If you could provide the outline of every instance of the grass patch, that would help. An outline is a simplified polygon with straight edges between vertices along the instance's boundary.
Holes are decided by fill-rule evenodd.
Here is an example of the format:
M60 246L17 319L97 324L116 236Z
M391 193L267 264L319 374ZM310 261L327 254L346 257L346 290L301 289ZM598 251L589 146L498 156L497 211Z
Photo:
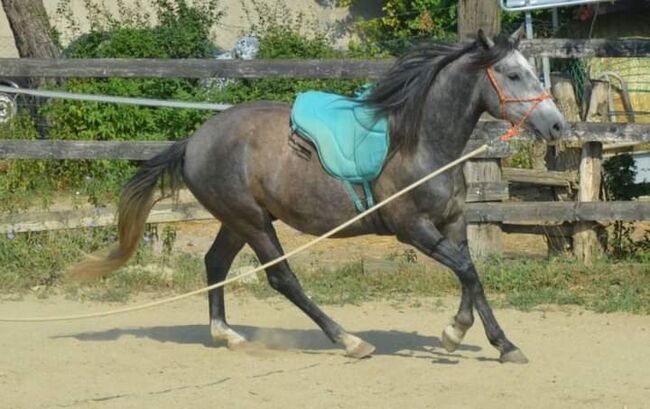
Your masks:
M497 259L488 260L481 264L483 282L488 294L496 293L505 295L504 304L522 309L529 309L539 304L580 305L601 312L623 311L635 313L650 313L650 264L641 262L601 259L589 267L583 265L570 258L556 258L549 260L512 259L511 260Z
M407 263L400 263L397 271L374 271L370 274L364 270L363 263L359 261L350 263L334 270L320 269L304 273L298 265L295 269L306 292L317 304L357 304L365 301L378 299L407 300L409 296L423 297L428 296L439 296L455 288L456 284L449 274L439 274L429 266ZM253 294L259 297L268 297L277 294L262 280L249 287Z
M164 247L165 238L160 238L164 246L156 246L158 232L155 226L150 226L130 263L113 274L93 284L83 285L64 281L64 271L76 262L85 258L87 254L104 251L116 244L117 236L115 228L86 228L74 230L52 231L24 233L11 233L0 238L0 293L20 294L34 291L43 298L54 291L62 291L75 298L102 301L127 301L132 295L142 292L156 292L162 295L174 292L183 292L205 285L205 277L203 263L199 258L183 253L170 255L170 249Z
M116 235L114 228L89 228L70 231L26 233L0 237L0 293L21 294L34 291L43 298L54 292L64 292L74 298L102 301L126 301L137 293L148 292L161 296L188 291L205 285L205 275L202 257L172 250L175 232L166 226L161 234L152 226L129 264L112 275L89 286L63 282L63 270L90 253L115 245ZM621 311L650 314L650 262L599 260L591 267L586 267L569 258L542 259L494 258L480 262L479 269L486 292L496 304L527 310L541 304L577 305L601 312ZM410 303L416 298L459 294L459 287L453 274L440 266L420 260L410 257L390 257L391 263L387 268L368 268L363 261L352 262L332 270L296 265L295 270L309 296L319 304L356 304L371 300L387 300ZM244 290L258 297L277 296L261 274L258 283L234 285L237 291ZM251 254L242 254L237 262L241 265L251 265Z

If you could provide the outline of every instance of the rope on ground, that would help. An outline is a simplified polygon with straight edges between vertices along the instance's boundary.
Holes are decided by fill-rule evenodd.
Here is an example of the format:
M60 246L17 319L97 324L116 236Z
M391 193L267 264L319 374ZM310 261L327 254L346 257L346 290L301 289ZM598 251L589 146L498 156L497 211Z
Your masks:
M478 148L438 169L411 184L370 208L324 234L284 255L262 265L250 271L218 283L172 297L138 305L101 312L74 315L60 316L28 317L24 318L0 317L0 322L44 322L78 320L96 318L142 310L174 302L221 287L242 279L281 262L303 251L332 236L391 202L401 196L446 171L488 150L488 145L484 144Z
M111 96L107 95L98 95L57 91L52 91L18 88L8 86L0 85L0 93L17 94L48 98L54 98L71 100L121 104L154 107L192 109L218 111L223 111L233 106L228 104L196 102L173 100L165 100L145 98Z

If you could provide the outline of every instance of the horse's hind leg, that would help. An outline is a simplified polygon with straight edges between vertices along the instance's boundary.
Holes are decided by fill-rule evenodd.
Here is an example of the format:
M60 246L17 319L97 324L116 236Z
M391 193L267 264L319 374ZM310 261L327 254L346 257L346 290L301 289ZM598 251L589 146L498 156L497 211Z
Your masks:
M223 281L226 277L230 267L237 253L243 248L245 241L223 224L215 240L205 257L205 264L206 268L208 285L211 285ZM232 329L227 323L225 313L224 288L220 287L209 292L208 297L210 321L210 329L213 340L218 341L226 341L229 347L234 347L246 341L244 337Z
M349 356L356 358L362 358L370 356L374 351L374 346L353 335L349 334L338 324L328 316L309 298L305 294L299 282L286 261L284 261L266 269L269 284L276 290L282 294L309 316L324 332L330 340L343 346ZM248 243L255 251L261 263L266 263L283 255L282 249L274 229L269 221L263 229L250 237Z

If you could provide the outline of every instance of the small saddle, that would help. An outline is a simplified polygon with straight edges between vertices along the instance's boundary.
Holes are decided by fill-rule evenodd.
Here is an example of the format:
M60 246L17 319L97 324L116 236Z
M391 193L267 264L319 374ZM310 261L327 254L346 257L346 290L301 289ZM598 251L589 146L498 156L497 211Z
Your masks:
M309 91L298 94L291 111L291 127L294 132L315 145L322 164L326 171L343 182L358 211L363 212L366 208L351 184L362 184L368 209L374 204L370 182L380 175L389 148L388 121L384 118L376 118L374 110L363 104L363 93L355 98L317 91Z

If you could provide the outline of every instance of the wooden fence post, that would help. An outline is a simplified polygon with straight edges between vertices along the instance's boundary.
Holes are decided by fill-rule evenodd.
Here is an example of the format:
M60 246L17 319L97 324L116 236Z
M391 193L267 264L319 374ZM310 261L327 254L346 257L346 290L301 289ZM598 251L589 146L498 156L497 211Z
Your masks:
M602 143L598 142L586 142L582 148L582 154L579 172L579 183L578 202L590 202L599 201L599 196L601 184ZM591 265L594 258L600 254L602 250L598 237L598 223L594 222L577 222L574 229L573 239L574 247L574 253L578 260L587 265Z
M579 188L577 202L588 202L599 201L601 186L602 156L603 145L599 142L587 142L582 147L579 171ZM591 265L593 261L602 251L598 236L599 224L595 222L576 222L573 235L574 253L577 259L587 265ZM595 82L593 87L586 117L587 122L608 122L608 117L607 97L608 93L606 82Z
M556 104L568 122L580 122L580 109L571 79L561 76L553 76L551 91L556 100ZM548 145L546 155L546 166L548 170L563 171L573 171L578 169L580 161L580 148L573 143L560 143L553 145ZM560 229L549 228L546 236L549 256L573 252L572 234L564 233L574 226L567 223ZM575 192L569 186L564 187L552 187L552 201L573 201Z
M500 19L500 10L497 2L489 2L481 0L459 0L458 7L458 35L463 40L474 39L479 29L483 30L486 34L491 36L499 33L501 28ZM464 169L468 198L475 193L483 190L487 193L491 191L490 185L495 186L494 182L501 183L502 175L500 161L492 159L471 160L465 164ZM468 243L472 257L482 257L502 251L502 232L499 224L491 223L468 223L467 232ZM472 201L492 201L489 194L477 194Z
M468 202L488 202L501 201L504 197L496 191L491 186L505 185L502 181L502 172L499 160L489 159L478 159L469 161L464 165L464 172L466 181ZM470 223L467 227L467 235L470 252L475 259L493 254L501 253L503 249L502 242L502 232L501 225L496 223L484 223ZM484 190L486 194L478 195L475 193ZM505 195L507 198L507 185L506 185Z

